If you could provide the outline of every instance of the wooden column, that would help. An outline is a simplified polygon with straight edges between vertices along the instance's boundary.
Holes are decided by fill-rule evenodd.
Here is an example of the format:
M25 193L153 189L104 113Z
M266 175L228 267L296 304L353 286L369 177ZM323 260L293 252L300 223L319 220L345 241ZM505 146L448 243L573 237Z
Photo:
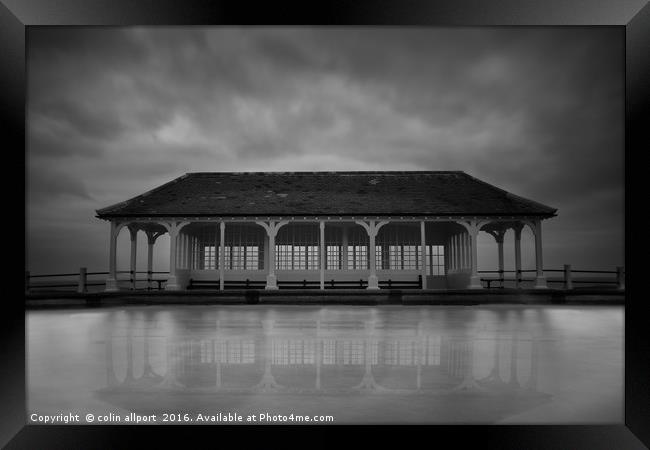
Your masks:
M136 271L137 243L137 228L133 227L129 227L130 237L130 268L132 279L132 290L136 290L136 281L137 275Z
M535 238L536 269L535 288L548 288L547 283L543 268L542 241L542 227L541 220L536 220L534 224Z
M218 254L219 262L219 270L220 290L224 290L225 263L225 222L221 220L220 225L220 238Z
M481 289L482 285L478 273L478 250L477 241L479 230L479 224L476 222L472 222L468 230L467 239L469 254L471 272L469 289Z
M341 270L348 270L348 228L345 224L342 227L342 237L341 260Z
M170 237L170 263L169 276L164 290L179 290L180 286L178 285L176 273L177 263L177 256L178 238L180 229L184 224L175 222L171 222L168 229Z
M267 273L267 281L265 289L270 290L274 290L278 289L277 282L277 278L275 274L275 238L280 228L288 223L288 221L274 221L264 222L260 221L256 223L264 228L267 233L269 244L269 265Z
M326 261L325 233L325 222L320 220L320 255L319 253L320 259L320 289L324 290L325 271Z
M523 226L519 224L514 227L514 237L515 259L515 287L520 289L521 285L519 280L521 276L521 234Z
M376 236L380 228L384 225L388 223L388 221L384 221L378 222L374 220L367 221L369 222L361 221L356 221L356 223L362 226L368 234L369 240L368 258L369 264L369 272L367 289L374 290L379 289L378 283L378 279L376 275L376 266L375 243Z
M152 282L153 274L153 246L154 248L153 232L146 232L147 238L147 285L148 289L153 289L153 280Z
M117 285L116 266L116 256L117 236L119 232L119 227L115 221L111 221L110 226L109 251L109 273L106 282L105 291L115 291L119 290Z
M426 243L425 222L421 220L420 224L421 238L421 255L420 262L421 268L420 268L422 279L422 289L427 289L427 281L426 258Z

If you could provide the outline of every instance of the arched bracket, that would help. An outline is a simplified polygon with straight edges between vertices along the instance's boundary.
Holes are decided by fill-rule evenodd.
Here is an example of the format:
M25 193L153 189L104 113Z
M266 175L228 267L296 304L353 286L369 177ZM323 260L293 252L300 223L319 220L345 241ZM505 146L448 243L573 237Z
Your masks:
M389 223L389 221L381 221L371 220L367 222L360 220L356 220L355 223L363 227L366 231L369 237L376 237L377 233L378 233L380 228Z
M287 220L283 220L281 221L267 221L269 222L261 221L256 221L255 223L263 227L267 233L268 237L276 237L277 233L281 227L288 224L290 222Z

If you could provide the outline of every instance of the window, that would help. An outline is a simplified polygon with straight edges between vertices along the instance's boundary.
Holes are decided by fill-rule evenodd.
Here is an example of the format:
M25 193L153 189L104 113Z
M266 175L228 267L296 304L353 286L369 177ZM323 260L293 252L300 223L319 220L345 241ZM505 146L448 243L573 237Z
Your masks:
M196 223L185 226L184 230L188 235L188 260L192 269L215 270L218 264L216 250L219 244L219 225L215 223Z
M200 343L200 363L213 363L214 351L213 341L201 340Z
M264 270L264 247L265 233L263 229L257 225L241 224L227 224L224 242L224 268L230 270Z
M320 267L320 230L318 224L291 224L283 226L276 237L275 259L276 267L279 270L318 270Z
M406 224L387 224L380 229L376 239L377 257L377 269L404 270L418 270L420 266L421 238L419 225L408 223Z
M326 264L326 270L342 270L342 255L343 251L342 246L342 228L333 226L325 227Z
M341 270L341 261L340 246L329 245L326 247L327 261L326 268L329 270Z
M359 340L345 340L341 343L342 345L342 363L345 365L359 365L364 364L364 342Z
M365 230L360 226L356 226L348 229L347 263L349 270L366 270L369 268L368 253L369 239Z
M416 361L416 343L412 341L389 341L385 343L384 352L384 363L387 365L414 365Z
M205 246L203 249L203 268L209 270L215 270L217 266L216 265L216 257L215 246L214 245L210 246Z
M272 347L272 364L277 365L292 365L315 364L315 348L313 340L298 340L292 339L290 340L273 340Z
M364 245L355 245L353 246L348 246L348 269L355 270L360 270L369 268L367 253L368 247Z
M426 365L440 365L441 336L428 336L425 342L425 349Z
M323 364L328 365L332 365L336 363L336 341L333 339L327 339L323 341Z
M445 275L445 264L444 245L426 245L426 258L427 264L426 271L427 275L441 276Z

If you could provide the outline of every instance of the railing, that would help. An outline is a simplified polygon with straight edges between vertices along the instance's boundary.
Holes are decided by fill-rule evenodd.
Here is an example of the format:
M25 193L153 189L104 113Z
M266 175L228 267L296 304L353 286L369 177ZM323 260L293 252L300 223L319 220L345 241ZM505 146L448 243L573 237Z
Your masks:
M105 286L105 280L89 280L89 277L102 276L107 276L110 272L88 272L83 266L78 273L48 274L31 275L29 271L25 272L25 291L42 290L70 291L72 287L77 292L82 293L89 292L89 287ZM625 272L623 267L617 267L615 271L593 270L573 270L570 265L565 265L563 269L545 269L543 273L562 273L563 277L547 277L546 282L550 284L562 284L564 289L574 289L574 284L589 286L602 285L610 285L620 290L625 290ZM123 285L127 282L131 290L161 290L167 278L154 278L154 275L169 274L165 271L117 271L116 274L130 274L129 278L116 280ZM516 270L488 270L478 271L479 274L497 274L499 277L480 278L489 288L493 288L492 284L497 283L499 288L505 287L505 282L514 283L515 287L519 287L525 282L533 282L535 278L526 278L525 273L536 273L535 269ZM574 277L574 274L611 275L615 275L615 277L606 278L601 276L595 277ZM146 274L146 278L138 278L138 274ZM34 282L35 279L43 279L43 282ZM58 282L52 279L61 279L68 278ZM505 274L516 274L510 278ZM362 288L365 280L360 280ZM388 287L392 284L389 280Z
M564 289L574 289L574 284L593 286L609 285L620 290L625 290L625 271L623 267L616 267L616 270L580 270L572 269L570 264L566 264L563 269L544 269L544 273L562 273L562 277L546 277L546 282L552 284L561 284ZM519 287L525 282L534 282L535 278L526 278L525 273L537 273L536 269L527 269L518 271L512 270L490 270L478 271L479 274L498 274L499 277L481 278L481 281L486 283L488 288L492 288L492 283L499 283L499 288L503 288L505 282L510 282L514 283L515 287ZM601 276L587 276L577 277L573 274L584 274L599 275ZM510 273L516 275L510 279L504 275ZM614 277L604 277L601 275L615 275Z
M47 290L62 291L69 292L73 290L79 293L83 293L100 290L96 287L105 287L106 283L105 278L94 280L92 278L100 275L106 277L110 272L89 272L83 267L77 273L45 274L32 275L29 271L25 271L25 288L26 292L32 291ZM163 283L167 282L166 278L153 278L157 274L167 274L170 272L158 271L116 271L116 274L129 274L129 278L121 279L117 278L117 282L123 284L128 283L131 290L148 290L157 289L161 291ZM138 274L147 274L146 278L138 278ZM157 282L157 286L153 285Z

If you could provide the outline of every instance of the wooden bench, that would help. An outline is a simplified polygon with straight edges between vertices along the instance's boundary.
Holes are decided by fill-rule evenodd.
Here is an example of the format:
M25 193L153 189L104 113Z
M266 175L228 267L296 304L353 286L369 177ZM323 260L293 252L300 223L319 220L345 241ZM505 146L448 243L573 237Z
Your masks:
M422 277L420 274L417 281L409 280L398 280L394 281L390 279L388 280L378 282L380 288L395 289L422 289Z
M362 289L367 287L367 282L368 281L361 279L357 281L340 281L330 280L325 282L324 285L325 289Z
M286 281L278 280L277 283L279 289L320 289L320 281L309 281L305 280L299 281Z
M378 282L379 287L383 289L422 289L422 277L418 275L418 280L383 280ZM325 289L365 289L368 285L367 280L362 279L356 280L332 280L324 282ZM302 279L293 281L285 280L277 280L278 289L320 289L320 281ZM252 281L247 279L242 281L236 280L228 280L224 281L224 289L263 289L267 286L265 281ZM220 286L220 280L203 280L189 279L188 290L199 289L210 289L219 290Z
M256 281L247 279L245 280L224 280L224 289L264 289L266 285L266 281ZM202 280L190 279L189 281L188 290L201 289L209 289L220 290L220 280Z
M168 282L167 281L167 279L148 279L148 284L152 282L157 282L158 284L158 290L162 290L162 283ZM146 290L150 290L154 289L152 287L148 285Z
M503 283L506 280L503 278L481 278L480 281L486 283L488 289L492 288L491 285L491 283L495 282L499 282L502 284L501 286L497 286L497 288L503 288Z
M511 282L516 282L517 280L513 278L481 278L480 281L483 282L487 283L487 288L490 289L491 287L491 283L494 282L500 282L502 283L506 281ZM519 282L531 282L535 281L534 279L526 278L521 278L520 277ZM497 288L504 288L503 284L502 286L497 286Z

